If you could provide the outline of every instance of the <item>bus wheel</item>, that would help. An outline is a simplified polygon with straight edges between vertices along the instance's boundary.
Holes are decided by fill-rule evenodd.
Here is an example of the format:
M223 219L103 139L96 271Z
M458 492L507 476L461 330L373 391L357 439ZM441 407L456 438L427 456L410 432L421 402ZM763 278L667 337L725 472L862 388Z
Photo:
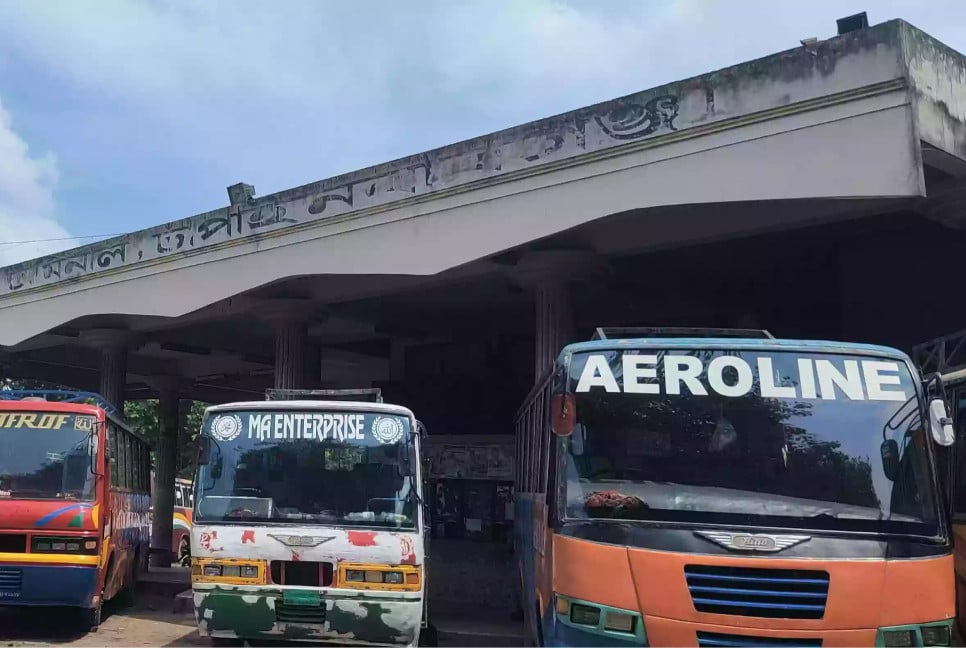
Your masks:
M89 608L83 608L82 611L84 624L88 632L97 632L102 619L102 606L99 602L96 606Z

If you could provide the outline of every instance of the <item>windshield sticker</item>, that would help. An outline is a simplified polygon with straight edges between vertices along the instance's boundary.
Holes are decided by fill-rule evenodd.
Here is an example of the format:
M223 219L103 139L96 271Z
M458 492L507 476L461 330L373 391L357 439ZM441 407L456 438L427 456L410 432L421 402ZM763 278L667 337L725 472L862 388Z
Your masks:
M216 440L224 442L232 441L239 436L242 430L242 423L241 418L237 415L219 415L213 420L210 428L211 434Z
M309 439L321 441L329 440L342 442L355 440L364 441L364 414L303 413L276 413L274 414L250 414L248 422L248 439L256 438L261 441L280 440L296 440Z
M52 414L32 412L5 412L0 414L0 428L55 429L53 430L61 430L72 416L67 414Z
M87 432L91 432L94 428L96 419L92 416L76 416L74 422L74 429L78 431Z
M396 418L381 417L377 417L372 424L372 434L378 441L384 444L392 444L397 443L402 439L404 432L402 424Z
M625 354L613 370L606 354L590 354L575 388L578 393L599 389L615 393L658 394L681 395L683 388L695 396L709 396L709 389L717 395L732 398L742 397L753 391L763 398L836 400L843 397L852 400L891 401L904 402L910 397L901 387L901 365L897 362L874 360L840 360L799 358L795 364L797 375L783 381L776 381L773 358L763 356L758 358L755 367L740 357L723 355L715 357L705 366L701 358L688 355L663 355ZM663 382L658 381L658 366L663 369Z

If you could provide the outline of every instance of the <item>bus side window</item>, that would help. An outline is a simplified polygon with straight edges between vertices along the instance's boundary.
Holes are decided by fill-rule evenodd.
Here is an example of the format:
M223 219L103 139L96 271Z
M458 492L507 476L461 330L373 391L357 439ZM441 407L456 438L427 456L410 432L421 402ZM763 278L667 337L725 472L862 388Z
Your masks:
M139 488L139 492L144 493L149 493L150 489L150 469L148 449L144 442L139 440L138 442L139 448L139 467L140 471Z
M121 431L119 438L119 444L121 447L121 454L123 462L122 466L121 487L125 489L131 489L132 484L133 458L131 455L131 441L130 437L125 431Z
M117 488L119 485L120 471L118 461L119 459L117 438L118 434L117 428L111 423L107 422L109 462L110 472L110 484L112 488Z
M184 507L183 491L181 486L177 486L175 490L175 507Z

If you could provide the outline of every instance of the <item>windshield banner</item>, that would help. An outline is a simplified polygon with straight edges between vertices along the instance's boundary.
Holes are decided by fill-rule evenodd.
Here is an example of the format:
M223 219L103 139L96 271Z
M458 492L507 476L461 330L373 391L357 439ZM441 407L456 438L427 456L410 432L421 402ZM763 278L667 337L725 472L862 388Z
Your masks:
M57 430L71 429L88 433L94 429L95 417L91 416L55 413L49 412L24 412L20 411L14 412L6 412L0 412L0 429L24 429Z
M777 356L759 355L756 361L732 355L718 355L714 352L699 352L694 355L620 353L616 352L587 354L585 364L580 372L575 392L584 393L594 390L621 393L681 395L683 387L694 396L708 396L710 392L724 397L739 398L753 392L765 398L834 400L838 399L904 402L911 396L901 386L904 365L896 361L841 359L831 355L820 358L795 357L790 363L788 353ZM715 353L715 357L708 359L700 357Z
M237 412L218 414L211 419L209 428L211 436L221 442L232 441L240 437L266 442L301 440L310 440L367 445L400 443L404 438L409 425L404 417L354 412L327 413L317 412L260 412Z

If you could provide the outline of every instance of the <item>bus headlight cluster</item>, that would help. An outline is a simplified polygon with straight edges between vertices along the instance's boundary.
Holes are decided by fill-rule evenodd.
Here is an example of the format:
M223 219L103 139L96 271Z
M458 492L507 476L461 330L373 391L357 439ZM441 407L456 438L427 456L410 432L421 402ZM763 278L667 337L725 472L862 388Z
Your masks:
M876 644L891 648L905 648L928 647L950 646L952 642L952 620L943 622L914 625L879 628L880 639Z
M233 578L258 578L258 567L253 565L229 565L209 564L204 566L203 573L206 576Z
M414 566L404 565L397 566L341 563L339 582L341 587L361 589L387 589L392 590L415 591L419 589L421 582L420 569Z
M197 583L211 582L216 583L259 584L264 583L266 571L264 562L240 560L220 560L200 559L194 558L192 562L192 582Z
M643 643L639 645L646 645L646 636L641 615L635 611L618 609L603 605L585 601L581 601L557 594L555 598L555 610L558 620L567 625L588 632L605 636L635 638Z
M31 541L31 552L36 553L55 553L78 554L96 555L98 552L98 540L80 537L56 537L34 536Z

